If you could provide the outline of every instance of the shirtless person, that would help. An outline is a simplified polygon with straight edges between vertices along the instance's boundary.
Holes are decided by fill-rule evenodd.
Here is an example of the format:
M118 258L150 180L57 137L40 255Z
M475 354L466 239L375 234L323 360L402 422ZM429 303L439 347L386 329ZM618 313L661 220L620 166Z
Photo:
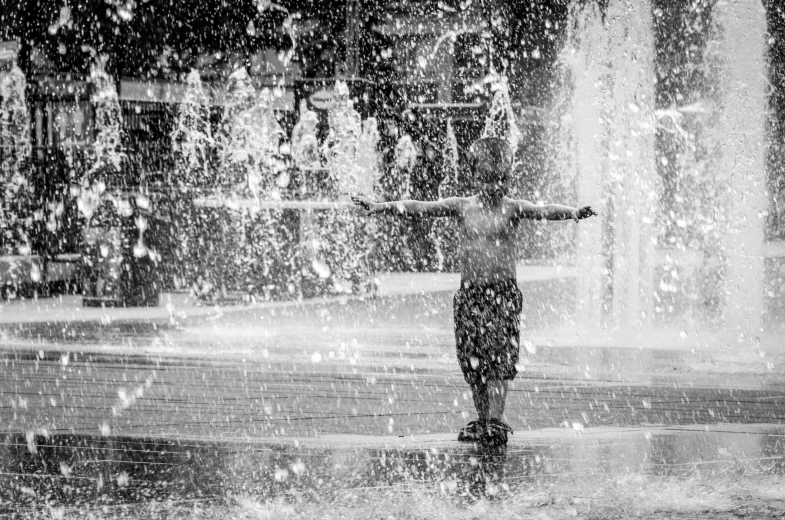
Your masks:
M502 419L509 380L515 379L519 354L520 316L522 309L522 295L516 282L516 267L515 234L522 219L572 220L577 221L597 214L588 206L579 209L556 204L536 205L528 201L511 199L506 196L509 188L512 153L506 141L498 138L483 138L474 142L468 151L475 195L470 197L454 197L436 201L407 200L375 203L360 197L353 197L354 203L363 208L367 214L413 215L456 218L460 224L460 246L461 286L454 298L454 314L457 355L466 382L470 385L478 417L461 430L458 440L492 445L507 444L507 434L511 429Z

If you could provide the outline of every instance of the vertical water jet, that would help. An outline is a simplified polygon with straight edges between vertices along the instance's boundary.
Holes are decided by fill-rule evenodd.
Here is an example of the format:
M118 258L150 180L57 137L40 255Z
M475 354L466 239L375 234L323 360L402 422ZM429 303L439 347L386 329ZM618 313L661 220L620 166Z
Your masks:
M598 8L590 4L574 8L571 12L571 21L567 47L561 57L572 84L570 110L565 116L566 123L572 123L566 132L572 139L576 180L576 199L586 203L596 204L600 217L582 222L576 232L576 261L579 273L577 281L576 316L577 332L581 338L596 337L601 328L603 297L603 270L605 266L602 248L602 224L605 219L603 199L603 126L602 119L605 94L604 79L606 48L605 29Z
M608 4L609 34L609 82L612 103L608 105L606 113L609 187L611 230L611 264L613 296L611 325L615 328L630 330L641 325L650 326L652 322L652 286L654 259L654 210L660 199L656 190L654 159L654 47L650 4L648 0L623 1L617 0Z
M567 46L561 57L572 80L572 104L568 119L572 121L572 135L575 156L577 200L582 204L592 204L601 212L601 218L580 222L577 235L576 262L578 266L577 310L576 323L579 337L592 338L606 324L609 329L630 331L651 322L652 281L654 262L654 209L657 202L654 161L654 55L650 5L648 1L615 0L608 3L604 17L596 5L582 5L573 9Z
M718 179L721 186L720 194L726 196L727 200L716 202L724 207L725 232L723 248L725 259L725 299L723 315L726 327L741 341L754 340L760 334L762 323L763 289L763 251L766 199L765 139L766 91L767 85L765 55L766 15L763 3L758 0L744 0L731 2L717 2L714 7L722 65L720 84L722 103L720 122L721 155Z

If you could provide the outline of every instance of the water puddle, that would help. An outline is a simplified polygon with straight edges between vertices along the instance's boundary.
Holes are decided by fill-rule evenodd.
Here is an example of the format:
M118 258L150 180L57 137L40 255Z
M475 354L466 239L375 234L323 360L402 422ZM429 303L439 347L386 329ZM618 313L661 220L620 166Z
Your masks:
M228 442L59 435L6 435L0 451L0 515L21 516L46 512L58 517L113 516L122 513L134 516L184 516L314 517L331 510L336 516L366 518L383 502L393 517L467 516L480 517L502 513L546 511L555 516L591 516L610 506L616 513L643 507L635 495L645 489L649 500L659 493L673 498L688 492L672 503L676 509L702 503L713 493L723 494L725 501L743 498L740 486L765 492L781 485L785 470L785 429L775 427L720 425L714 428L700 427L651 430L613 428L544 430L516 433L506 448L487 448L454 442L450 433L413 437L332 436L282 442ZM775 510L784 504L774 495L756 501Z

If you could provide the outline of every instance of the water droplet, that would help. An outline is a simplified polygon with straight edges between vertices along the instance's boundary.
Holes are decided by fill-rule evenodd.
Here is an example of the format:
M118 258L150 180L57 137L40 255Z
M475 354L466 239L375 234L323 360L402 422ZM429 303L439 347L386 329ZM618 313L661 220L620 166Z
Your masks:
M330 277L331 273L330 267L323 260L317 259L312 260L312 267L319 277L323 279Z
M289 171L284 171L277 177L276 181L276 185L281 188L285 188L289 185L290 181L290 176L288 172Z
M148 251L147 247L142 243L141 242L137 242L134 247L133 249L133 253L134 257L139 258L141 258L147 255Z

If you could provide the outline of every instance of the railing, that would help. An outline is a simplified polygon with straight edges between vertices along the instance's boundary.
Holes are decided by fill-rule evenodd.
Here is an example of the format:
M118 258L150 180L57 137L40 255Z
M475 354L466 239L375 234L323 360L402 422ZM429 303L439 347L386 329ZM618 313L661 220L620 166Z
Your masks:
M237 198L217 196L209 196L205 197L200 197L195 200L195 204L199 207L212 208L224 207L232 209L248 209L257 210L280 209L288 209L308 211L321 211L349 209L355 206L352 202L339 200L332 201L326 200L261 200L245 198Z
M110 174L111 178L122 179L121 183L125 185L132 185L146 182L163 180L167 172L172 170L173 166L171 148L168 142L131 142L124 143L124 159L121 163L119 172ZM31 161L34 169L47 171L49 179L54 173L56 179L67 182L78 178L71 179L72 171L78 176L88 167L89 149L88 145L78 145L74 146L33 146Z

